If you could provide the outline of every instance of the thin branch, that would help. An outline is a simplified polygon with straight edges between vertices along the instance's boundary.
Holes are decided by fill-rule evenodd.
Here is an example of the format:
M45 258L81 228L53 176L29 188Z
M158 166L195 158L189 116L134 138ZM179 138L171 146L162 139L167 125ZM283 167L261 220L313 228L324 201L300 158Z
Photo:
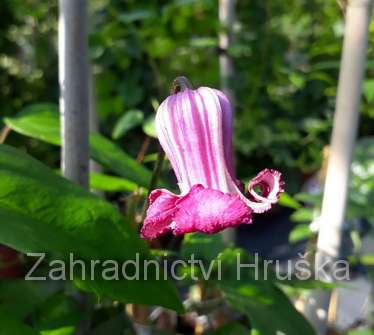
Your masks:
M136 159L139 163L143 163L144 159L145 156L147 152L151 142L151 138L147 135L146 135L139 151Z
M0 133L0 144L3 144L10 133L12 129L6 125L6 126L3 127Z

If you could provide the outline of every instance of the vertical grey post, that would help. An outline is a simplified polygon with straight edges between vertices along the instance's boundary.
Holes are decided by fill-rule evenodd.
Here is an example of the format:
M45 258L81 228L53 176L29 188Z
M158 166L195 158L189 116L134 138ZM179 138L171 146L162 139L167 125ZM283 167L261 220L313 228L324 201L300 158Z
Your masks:
M219 19L221 26L222 30L219 35L219 39L220 55L219 57L220 73L221 88L228 97L233 104L234 102L234 92L231 86L233 81L234 75L234 66L232 57L228 53L228 49L233 39L233 27L235 20L235 0L219 0Z
M366 61L369 25L371 16L372 0L349 0L347 5L344 41L339 79L330 153L324 191L321 215L321 225L318 236L316 262L317 266L339 259L340 255L344 220L346 208L347 194L349 183L349 175L358 124L362 84ZM328 291L316 290L310 295L307 302L305 313L314 326L318 334L326 334L327 318L330 296ZM327 278L321 278L329 281L333 280L331 273L327 273Z
M234 66L232 57L227 53L233 39L233 27L235 20L235 0L219 0L219 19L222 30L219 35L219 44L220 52L219 59L220 81L221 88L234 106L235 102L235 98L234 91L231 85L232 85L234 76ZM222 238L227 245L235 241L235 228L229 228L222 232Z
M88 136L89 126L89 81L88 50L87 27L87 4L86 0L59 0L59 32L58 36L60 101L60 110L62 157L61 164L63 175L67 178L87 188L88 184L89 152Z

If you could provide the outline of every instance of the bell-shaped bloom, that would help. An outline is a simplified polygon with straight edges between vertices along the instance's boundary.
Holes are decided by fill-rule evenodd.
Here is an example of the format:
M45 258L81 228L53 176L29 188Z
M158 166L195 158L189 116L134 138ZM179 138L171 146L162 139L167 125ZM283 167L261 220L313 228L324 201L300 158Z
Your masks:
M269 210L278 199L283 186L280 173L270 169L265 169L250 181L247 193L242 183L236 179L233 160L232 133L233 112L229 100L221 91L205 87L194 90L188 89L172 95L162 102L156 114L156 128L159 141L169 160L175 173L181 193L177 195L165 189L157 189L151 192L149 199L150 205L141 232L141 236L146 239L153 239L169 231L177 235L192 232L214 233L229 227L233 227L243 223L251 223L253 213L261 213Z

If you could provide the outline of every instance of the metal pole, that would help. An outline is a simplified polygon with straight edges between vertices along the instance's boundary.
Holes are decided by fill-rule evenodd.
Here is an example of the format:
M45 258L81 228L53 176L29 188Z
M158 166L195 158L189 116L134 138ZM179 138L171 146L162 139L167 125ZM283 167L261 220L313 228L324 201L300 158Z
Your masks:
M62 152L61 167L64 176L86 188L88 187L89 151L88 137L89 127L89 78L87 24L87 4L86 0L59 0L59 32L58 37L59 59L60 110Z
M90 103L88 47L87 26L87 0L59 0L58 43L59 65L60 107L61 141L61 169L64 176L69 179L87 189L89 184L89 115ZM78 326L77 335L82 335L86 333L90 325L90 300L88 295L81 293L76 296L80 302L82 312L85 317Z
M368 35L372 5L372 0L349 0L347 8L342 57L338 86L336 106L331 142L331 147L325 184L321 215L321 225L318 237L316 259L316 268L321 268L322 264L331 264L340 257L345 217L350 168L358 125L359 113L359 108L361 97L362 82L365 68L368 43ZM312 292L307 301L305 313L314 326L318 334L326 334L328 312L330 297L330 291L317 290ZM332 273L327 273L325 268L321 279L332 282Z
M233 40L233 27L235 20L235 0L219 0L219 19L221 26L222 30L219 35L219 42L220 54L219 58L221 87L224 92L228 97L233 105L235 100L234 92L232 88L232 84L234 76L234 66L232 57L228 54L228 50Z
M220 84L221 88L233 105L235 104L235 96L232 86L234 75L234 66L232 57L227 53L233 39L233 27L235 20L235 0L219 0L219 19L222 30L219 35L219 46L220 52L219 56ZM225 243L227 244L234 243L236 232L235 228L229 228L222 232L222 237Z

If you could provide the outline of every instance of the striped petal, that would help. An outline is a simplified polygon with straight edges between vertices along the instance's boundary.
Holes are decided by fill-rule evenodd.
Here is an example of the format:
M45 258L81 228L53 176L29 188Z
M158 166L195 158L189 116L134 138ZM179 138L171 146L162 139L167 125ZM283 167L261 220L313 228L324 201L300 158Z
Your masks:
M230 173L234 173L233 169L231 139L232 134L231 127L232 113L227 98L219 97L213 89L203 87L196 90L187 89L169 97L160 105L156 117L156 128L159 140L171 163L179 184L182 194L186 194L194 184L201 184L206 187L228 192L231 177ZM228 165L230 171L227 175Z
M232 133L233 112L230 102L224 94L218 90L202 87L196 90L185 89L168 97L160 106L156 115L156 129L160 143L170 161L176 176L182 195L175 195L166 190L156 190L151 193L150 200L150 206L141 233L143 238L152 239L171 230L175 234L199 231L199 232L212 233L243 223L250 223L252 212L261 213L270 209L272 205L278 201L279 193L283 191L283 183L280 173L274 170L266 169L261 172L250 182L248 192L245 196L243 184L236 179L233 160Z

